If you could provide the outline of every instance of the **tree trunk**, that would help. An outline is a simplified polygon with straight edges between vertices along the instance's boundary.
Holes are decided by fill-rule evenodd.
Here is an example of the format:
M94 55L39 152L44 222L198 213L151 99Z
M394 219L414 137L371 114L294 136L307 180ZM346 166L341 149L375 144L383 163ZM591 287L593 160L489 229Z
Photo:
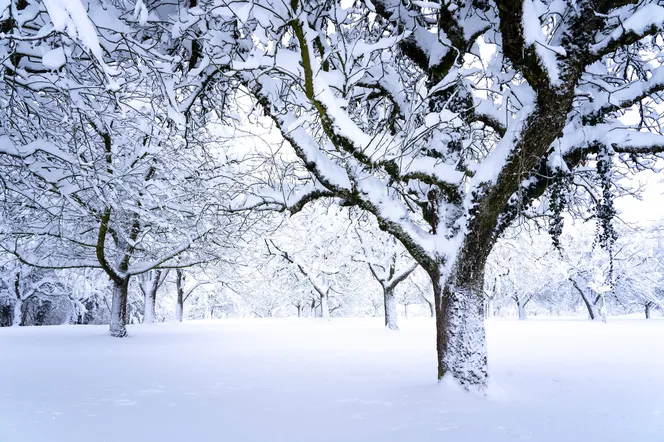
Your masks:
M311 307L310 315L311 317L315 317L316 315L316 300L314 299L313 298L311 304L310 309Z
M21 295L20 284L21 277L18 271L15 276L14 283L14 288L16 301L14 305L12 322L12 326L18 327L22 325L22 310L23 300Z
M206 296L206 300L205 319L207 320L211 320L214 308L209 294Z
M184 272L180 269L176 269L176 290L177 294L176 299L176 310L175 315L178 322L183 322L183 314L184 292Z
M12 326L17 327L22 325L22 309L23 301L20 297L20 296L16 298L16 301L13 308L13 311Z
M646 319L650 319L651 313L651 303L646 303L645 306L645 315Z
M129 277L121 281L113 281L112 290L112 299L110 325L110 334L114 337L127 337L126 322L127 304Z
M428 299L424 298L429 308L430 312L430 317L433 318L435 317L435 312L434 303L430 302L429 301Z
M404 303L404 316L407 320L409 317L409 313L408 308L409 304L408 303Z
M591 320L599 319L598 313L595 309L595 305L591 302L575 280L570 278L573 286L580 294L585 305L588 311L589 316Z
M437 348L438 362L438 379L448 376L453 377L464 389L478 389L485 392L488 380L488 369L483 306L484 308L483 279L484 260L480 257L479 262L468 262L461 256L457 265L456 275L451 276L448 281L443 281L440 275L443 270L442 266L429 273L432 279L434 292L434 302L436 309Z
M156 296L161 279L162 275L162 270L156 270L153 276L152 282L148 290L145 294L144 321L144 323L154 323L156 315Z
M298 304L296 305L297 309L297 316L299 319L302 315L302 312L303 308L302 304Z
M178 322L183 322L183 300L182 293L178 292L176 303L176 309L175 314L177 323Z
M328 301L328 294L326 293L322 295L321 296L321 318L324 320L329 321L330 319L330 313Z
M385 325L388 329L393 330L398 330L397 318L396 299L392 290L384 288L384 305Z
M516 300L518 312L518 319L521 320L526 320L527 316L525 308L525 304L522 299L523 298L517 297Z
M486 310L485 317L488 318L492 318L494 315L494 298L492 297L486 299Z

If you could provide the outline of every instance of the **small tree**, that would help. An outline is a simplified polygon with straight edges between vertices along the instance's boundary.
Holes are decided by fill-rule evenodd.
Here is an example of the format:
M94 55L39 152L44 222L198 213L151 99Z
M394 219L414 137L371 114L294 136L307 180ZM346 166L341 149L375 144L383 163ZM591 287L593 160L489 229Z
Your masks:
M398 285L407 279L418 266L417 262L413 261L404 249L398 246L395 239L390 237L378 239L376 233L372 232L364 225L355 228L355 232L361 244L362 257L358 260L366 262L371 274L380 285L383 293L385 326L391 330L398 330L396 306L397 302L395 290Z

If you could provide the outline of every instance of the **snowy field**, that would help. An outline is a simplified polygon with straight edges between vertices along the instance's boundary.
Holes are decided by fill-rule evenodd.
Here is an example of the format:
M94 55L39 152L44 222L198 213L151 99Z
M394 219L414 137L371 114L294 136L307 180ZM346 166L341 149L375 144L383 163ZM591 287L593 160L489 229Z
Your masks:
M342 320L327 322L308 320L240 320L130 327L131 337L121 340L108 337L106 327L88 326L36 327L0 330L0 442L199 441L482 441L629 442L664 441L664 320L612 320L607 324L576 320L490 320L488 332L492 385L488 398L474 396L435 382L434 326L432 320L402 320L400 333L383 330L380 319Z

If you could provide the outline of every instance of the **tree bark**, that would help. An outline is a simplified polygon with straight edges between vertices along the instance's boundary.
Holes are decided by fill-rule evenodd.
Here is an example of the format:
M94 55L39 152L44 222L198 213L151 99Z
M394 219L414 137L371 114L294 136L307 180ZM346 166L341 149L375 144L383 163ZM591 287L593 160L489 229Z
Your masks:
M183 314L184 292L184 272L180 269L176 269L176 290L177 294L176 301L176 310L175 315L178 322L183 322Z
M21 326L23 322L22 317L22 310L23 300L21 295L20 284L20 273L17 272L15 276L14 283L14 288L16 301L14 305L12 322L12 326L16 327Z
M651 313L651 303L646 303L644 307L645 307L645 315L646 319L650 319Z
M521 320L526 320L527 316L525 308L525 303L524 303L522 298L517 296L516 299L517 306L518 312L518 319Z
M145 296L144 323L154 323L156 315L156 296L160 282L162 274L162 270L156 270L150 287Z
M494 315L494 297L488 298L487 296L486 301L486 307L485 318L492 318Z
M478 389L485 392L488 380L488 369L484 317L483 280L484 258L477 262L469 262L462 255L454 275L445 282L441 276L442 266L430 273L433 284L436 313L438 376L439 381L446 376L452 376L464 389Z
M120 281L113 281L112 290L112 299L110 325L110 334L114 337L127 337L126 322L127 304L129 277Z
M396 303L396 299L393 291L388 288L384 288L384 305L385 325L388 329L393 330L398 330L397 315Z
M585 305L588 311L589 316L591 320L599 319L598 313L595 309L595 305L591 302L575 280L570 278L573 286L580 294Z
M323 294L321 294L321 318L324 320L329 321L330 319L330 313L328 299L329 297L327 293Z
M13 311L12 326L16 327L21 326L23 322L22 319L22 310L23 300L19 297L17 297L13 309Z

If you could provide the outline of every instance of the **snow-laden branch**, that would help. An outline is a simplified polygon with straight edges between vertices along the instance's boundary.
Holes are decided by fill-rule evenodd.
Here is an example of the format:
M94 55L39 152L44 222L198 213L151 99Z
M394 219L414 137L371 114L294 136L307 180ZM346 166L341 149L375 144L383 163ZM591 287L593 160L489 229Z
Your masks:
M609 146L617 153L644 155L652 155L664 152L664 135L648 132L639 131L611 124L601 124L593 126L583 126L579 128L572 124L566 128L564 134L557 142L559 149L552 152L549 158L549 164L554 167L561 164L559 160L560 155L566 155L578 149L584 150L590 153L595 153L598 144Z
M328 295L331 288L319 280L298 257L288 253L280 248L271 239L268 243L266 239L266 244L270 252L270 245L279 252L280 256L290 263L296 266L301 274L306 277L319 295L319 296L324 297Z
M31 142L24 146L18 147L13 143L9 136L5 135L0 135L0 154L3 154L18 158L25 159L36 154L37 152L41 152L70 164L78 164L76 158L58 148L56 145L51 142L42 139Z
M664 30L664 8L655 2L638 5L627 5L613 11L609 14L608 19L613 25L613 29L610 34L590 47L592 52L597 58L614 51L619 48L632 44L648 36L656 34Z
M594 100L583 107L585 113L582 117L583 121L587 123L596 122L609 113L627 109L635 104L652 97L656 94L664 91L664 67L660 66L652 71L648 80L637 80L625 85L615 86L606 85L606 90L593 91Z
M141 274L153 269L161 267L164 264L191 248L193 243L199 240L209 232L205 232L204 234L200 234L183 242L180 246L174 248L168 252L165 253L160 257L151 261L147 261L142 263L133 264L129 266L125 275L132 276Z

